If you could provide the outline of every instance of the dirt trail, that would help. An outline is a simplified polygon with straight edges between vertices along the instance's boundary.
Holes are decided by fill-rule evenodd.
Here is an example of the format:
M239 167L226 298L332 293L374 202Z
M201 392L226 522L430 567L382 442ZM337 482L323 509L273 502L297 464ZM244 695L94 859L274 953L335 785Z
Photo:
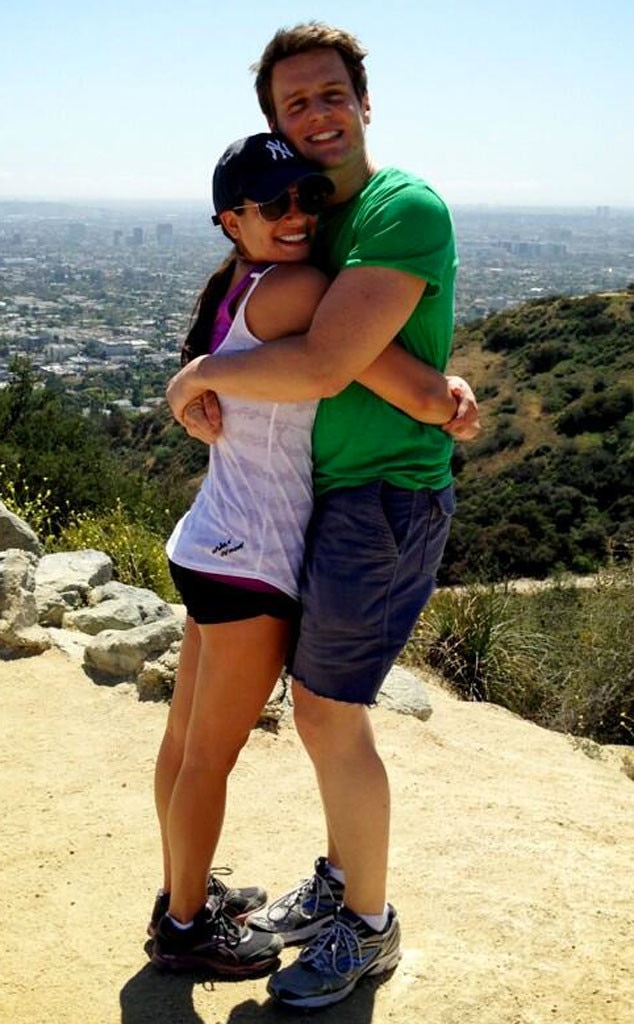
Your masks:
M264 980L207 984L157 975L147 961L144 930L160 870L152 797L152 772L166 707L139 703L131 686L97 687L62 653L50 652L35 659L0 663L3 732L0 765L4 812L0 872L3 900L0 976L1 1024L240 1024L299 1021L368 1024L634 1024L634 784L620 769L619 756L589 757L566 738L541 729L493 706L460 703L426 678L435 711L427 724L380 709L374 712L377 733L392 779L394 810L390 897L400 911L405 955L393 977L383 984L367 981L341 1006L303 1016L279 1009L267 999ZM290 722L276 735L255 731L233 777L225 834L216 863L232 865L236 883L259 882L275 895L310 871L314 857L322 852L322 829L310 769Z

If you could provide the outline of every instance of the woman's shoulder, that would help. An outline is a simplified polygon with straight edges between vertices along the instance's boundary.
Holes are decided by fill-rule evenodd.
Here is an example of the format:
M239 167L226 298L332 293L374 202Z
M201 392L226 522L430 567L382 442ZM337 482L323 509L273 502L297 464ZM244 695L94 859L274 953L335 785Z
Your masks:
M328 280L325 274L315 266L305 263L279 263L274 265L261 281L259 288L265 293L278 294L282 290L286 291L290 289L308 293L317 292L324 293L328 286Z
M250 328L257 337L267 340L291 334L302 333L308 329L314 313L328 286L328 279L317 267L303 263L279 263L270 269L262 278L249 299L247 310L247 319Z

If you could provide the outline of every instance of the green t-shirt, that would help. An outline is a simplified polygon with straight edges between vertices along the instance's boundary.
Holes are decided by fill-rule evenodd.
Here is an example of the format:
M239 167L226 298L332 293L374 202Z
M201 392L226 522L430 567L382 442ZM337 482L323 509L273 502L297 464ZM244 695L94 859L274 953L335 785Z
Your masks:
M449 356L453 330L454 284L457 261L453 227L448 209L438 195L421 179L393 168L385 168L371 177L361 192L347 203L326 213L321 226L320 247L325 247L331 271L360 266L384 266L416 275L428 282L421 299L400 333L401 343L422 361L444 372ZM338 395L319 402L313 435L314 483L318 494L334 488L360 485L379 478L399 487L441 489L451 482L450 460L453 448L452 439L438 427L419 423L355 382ZM343 343L354 344L353 336Z

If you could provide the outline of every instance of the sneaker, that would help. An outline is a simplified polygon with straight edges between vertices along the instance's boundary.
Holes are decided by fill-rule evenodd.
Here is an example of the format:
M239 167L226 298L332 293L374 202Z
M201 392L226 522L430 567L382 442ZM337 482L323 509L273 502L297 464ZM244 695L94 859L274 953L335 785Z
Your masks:
M207 891L208 897L221 904L225 914L234 920L243 923L249 914L264 906L267 900L267 893L262 887L229 888L215 874L209 874ZM169 906L170 894L160 889L156 897L147 931L150 938L154 937L161 919L167 911Z
M344 888L343 884L328 874L326 858L322 857L315 862L315 872L312 878L305 879L293 890L282 896L258 913L249 915L247 922L249 926L257 930L281 935L286 945L303 942L317 934L323 926L334 919L336 909L342 904Z
M332 924L322 930L300 954L296 962L272 976L267 986L269 994L285 1005L303 1008L318 1008L341 1001L351 993L361 978L367 975L376 975L392 970L400 959L400 928L396 912L390 905L388 922L383 932L375 932L362 919L345 907L338 912Z
M284 942L279 936L257 933L226 916L219 905L207 903L197 913L190 928L184 930L177 928L169 915L163 915L157 927L151 960L160 969L176 972L195 971L213 972L218 975L238 977L256 976L276 965Z

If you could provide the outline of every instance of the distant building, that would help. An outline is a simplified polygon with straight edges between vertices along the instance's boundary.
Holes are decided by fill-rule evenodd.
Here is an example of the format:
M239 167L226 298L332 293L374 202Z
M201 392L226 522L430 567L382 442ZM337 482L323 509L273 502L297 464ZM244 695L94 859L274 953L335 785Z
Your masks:
M132 234L130 239L132 246L139 246L143 245L144 237L144 233L142 227L136 227L132 230Z
M161 245L170 243L173 237L173 225L170 223L159 223L156 227L156 234L157 242Z
M120 228L113 231L113 244L115 247L120 245L122 241L123 236L123 232Z
M610 206L606 205L596 206L596 214L597 218L602 219L609 219L611 214L611 210Z
M100 340L100 346L102 351L107 358L119 356L128 356L142 353L148 351L150 347L148 342L132 339L123 339L119 340Z

